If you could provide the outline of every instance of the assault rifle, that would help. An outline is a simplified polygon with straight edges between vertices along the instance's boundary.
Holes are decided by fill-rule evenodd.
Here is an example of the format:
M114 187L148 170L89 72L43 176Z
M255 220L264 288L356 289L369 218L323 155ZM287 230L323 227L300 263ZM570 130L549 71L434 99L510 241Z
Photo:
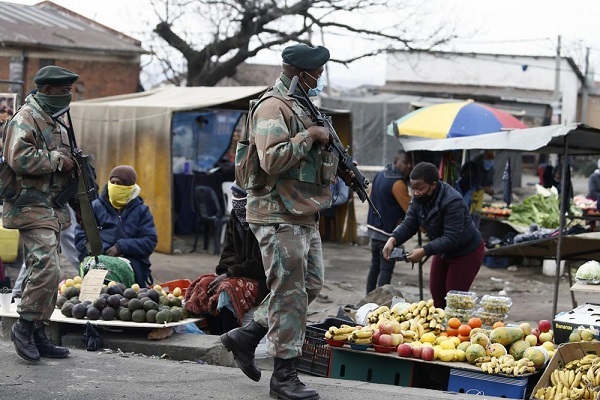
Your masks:
M381 218L381 216L366 191L367 188L370 183L359 170L354 160L350 155L340 140L331 122L331 117L322 114L309 98L309 97L302 87L298 83L298 76L294 76L287 95L297 100L308 109L313 118L313 122L318 125L329 129L330 139L325 149L337 155L339 159L338 168L338 172L344 172L349 170L354 173L354 177L351 182L350 187L358 196L363 203L367 201L375 214Z
M70 114L70 107L68 106L52 115L52 119L67 130L72 155L76 163L76 167L75 174L77 179L57 196L55 203L62 207L75 195L83 228L88 242L90 246L90 254L94 256L100 255L102 251L102 242L96 220L93 211L91 203L91 195L95 189L90 183L88 173L90 169L89 160L89 156L84 154L78 147L76 141ZM60 117L65 114L67 115L68 126Z

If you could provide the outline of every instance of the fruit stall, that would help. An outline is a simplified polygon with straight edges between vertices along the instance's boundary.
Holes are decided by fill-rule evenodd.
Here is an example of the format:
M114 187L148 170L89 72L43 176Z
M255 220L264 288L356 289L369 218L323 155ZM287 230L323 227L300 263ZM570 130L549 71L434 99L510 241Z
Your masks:
M392 306L373 306L362 320L352 321L336 318L329 318L319 324L308 326L302 356L298 363L298 370L319 376L386 384L519 399L529 398L546 399L597 399L600 382L600 357L599 326L590 326L585 319L576 321L571 334L566 336L561 332L561 343L556 340L554 332L562 326L547 320L540 320L535 327L528 323L510 324L507 320L512 302L510 297L485 295L480 298L475 292L450 291L446 296L446 308L436 308L431 299L413 303L398 301ZM572 345L586 348L585 354L569 353L571 364L554 362L558 358L564 358L565 349ZM600 305L591 311L588 304L584 311L592 314L600 312ZM547 373L552 377L545 380Z

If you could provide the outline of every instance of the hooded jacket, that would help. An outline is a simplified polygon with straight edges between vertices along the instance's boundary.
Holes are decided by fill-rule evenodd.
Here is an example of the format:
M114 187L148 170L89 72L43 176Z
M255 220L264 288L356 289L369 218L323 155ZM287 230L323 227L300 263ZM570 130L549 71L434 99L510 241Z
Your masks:
M423 247L427 255L439 255L443 257L456 257L469 254L481 245L483 239L479 231L474 225L470 214L459 192L443 181L438 181L438 186L433 195L433 199L425 203L413 200L410 205L404 221L394 229L392 235L396 240L398 244L402 244L416 234L420 226L424 228L430 241L427 245Z

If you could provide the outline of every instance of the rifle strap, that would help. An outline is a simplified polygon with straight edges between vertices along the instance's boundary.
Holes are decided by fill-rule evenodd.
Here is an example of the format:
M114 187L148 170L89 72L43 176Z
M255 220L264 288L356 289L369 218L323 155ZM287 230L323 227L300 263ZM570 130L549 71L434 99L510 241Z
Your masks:
M90 247L90 255L97 256L101 254L102 250L102 242L95 217L93 211L86 189L84 172L79 169L79 165L77 163L78 169L78 185L77 198L79 206L83 228Z

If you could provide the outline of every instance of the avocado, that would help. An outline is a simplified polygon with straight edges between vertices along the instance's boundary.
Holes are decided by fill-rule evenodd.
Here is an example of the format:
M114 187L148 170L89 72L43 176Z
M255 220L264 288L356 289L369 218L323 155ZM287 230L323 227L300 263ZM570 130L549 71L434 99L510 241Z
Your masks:
M172 322L177 322L181 320L182 319L182 315L181 308L177 307L171 308Z
M159 299L159 304L167 306L169 306L169 299L165 296L160 296Z
M87 307L85 304L81 303L80 304L74 305L72 309L72 317L78 319L84 319L86 316L87 311Z
M118 308L121 305L119 296L117 295L110 295L107 300L107 305L110 307L114 308Z
M123 291L123 297L127 298L128 299L132 299L137 297L137 294L134 289L128 288Z
M129 310L133 312L134 311L142 308L142 304L140 300L136 298L129 300L128 306Z
M100 310L104 309L107 305L107 300L103 297L98 297L98 298L94 300L93 305L95 307L99 310Z
M118 286L121 290L121 292L123 292L127 289L126 285L120 282L118 282L116 286Z
M68 317L72 317L72 310L74 306L74 304L69 302L65 302L63 306L61 308L61 312L64 316Z
M158 310L159 307L158 304L151 300L147 300L149 301L144 302L143 307L145 311L152 310Z
M160 293L153 289L149 289L147 293L148 297L150 297L154 302L158 302L159 301Z
M158 311L153 309L146 311L146 322L153 323L157 322L156 321L156 316L158 313Z
M68 299L67 297L63 295L59 295L57 298L56 307L60 309L62 308L62 307Z
M121 298L120 299L120 305L124 307L128 307L129 299L123 297Z
M101 318L106 321L110 321L116 318L116 312L114 308L109 307L105 307L102 311L101 314Z
M108 287L107 292L110 295L119 294L123 295L123 291L120 286L116 285L115 285Z
M162 310L157 313L155 317L156 321L156 323L162 324L167 323L169 318L171 317L170 315L170 311L164 310Z
M119 313L119 319L123 321L131 321L132 319L132 315L131 311L127 308L123 308Z
M181 299L178 298L178 297L174 297L170 299L169 304L171 307L174 306L181 307L182 304Z
M95 320L99 319L101 314L99 309L95 308L97 307L91 306L87 308L87 310L86 317L91 320Z
M134 322L136 322L141 323L146 322L146 312L142 309L135 309L137 310L133 311L131 317Z
M79 289L75 288L77 287L72 286L71 288L70 286L64 294L68 299L79 296Z

